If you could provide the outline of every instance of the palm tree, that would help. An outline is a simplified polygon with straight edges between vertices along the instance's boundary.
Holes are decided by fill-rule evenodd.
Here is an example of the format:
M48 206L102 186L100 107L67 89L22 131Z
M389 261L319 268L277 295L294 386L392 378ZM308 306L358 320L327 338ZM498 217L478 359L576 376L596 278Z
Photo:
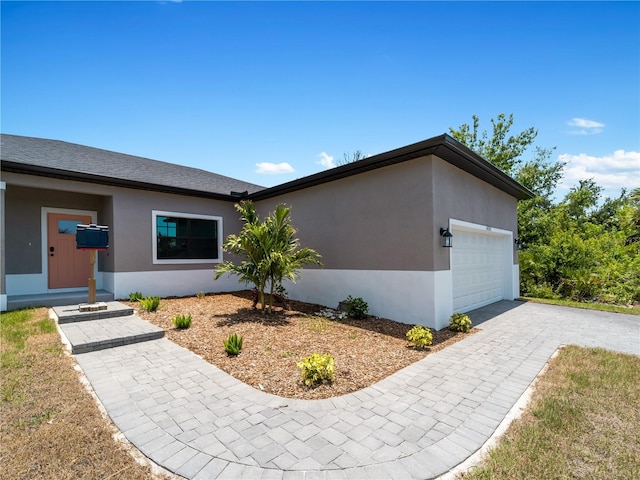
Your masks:
M299 270L308 264L314 263L321 266L320 256L315 250L308 248L300 248L299 241L295 236L297 230L292 226L290 214L291 208L280 203L271 215L265 221L272 243L269 256L270 260L269 277L270 288L269 311L272 311L273 294L275 289L282 286L282 280L288 279L295 283L299 276Z
M291 224L290 214L291 208L281 204L261 223L251 201L244 201L236 206L245 224L239 235L230 235L223 246L225 251L244 257L239 265L226 261L216 268L215 280L226 273L238 275L240 282L252 283L258 292L261 309L265 310L264 294L268 283L270 287L270 295L268 312L272 311L274 291L285 278L296 281L298 277L298 271L306 264L315 263L320 265L320 255L312 249L299 247L299 241L295 236L296 231Z

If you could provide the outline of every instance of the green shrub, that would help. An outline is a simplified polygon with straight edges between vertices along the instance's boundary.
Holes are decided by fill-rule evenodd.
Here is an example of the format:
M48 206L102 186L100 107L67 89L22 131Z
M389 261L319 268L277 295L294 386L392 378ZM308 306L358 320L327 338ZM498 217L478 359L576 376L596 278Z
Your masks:
M141 292L133 292L129 293L129 300L132 302L136 302L141 301L139 300L143 298L143 296Z
M150 296L143 298L139 299L139 302L146 311L150 312L154 312L158 309L160 302L160 297L156 296Z
M455 313L450 316L449 326L450 330L454 331L463 332L468 332L472 325L472 322L468 315L461 313Z
M356 319L361 319L365 318L368 312L368 304L360 297L354 298L349 295L346 300L347 300L347 314L349 318Z
M186 329L190 327L192 320L192 319L191 315L177 315L173 317L172 318L172 322L176 328L181 329Z
M239 354L243 344L243 337L238 335L234 333L234 334L229 335L228 339L223 341L224 346L226 351L228 355L234 356Z
M561 295L557 294L550 285L544 283L540 284L536 284L532 282L528 282L523 285L522 291L522 295L529 297L547 299L557 299L561 298Z
M287 290L280 284L277 284L275 287L274 292L279 295L283 297L283 298L287 298L288 294Z
M432 344L433 336L430 329L426 327L420 325L416 325L406 333L406 337L408 341L412 343L418 348L424 348Z
M307 387L316 387L324 382L331 383L335 380L335 362L333 357L328 354L319 354L315 353L302 359L297 365L301 372L301 378Z
M202 290L197 293L197 298L200 300L204 299L206 295Z

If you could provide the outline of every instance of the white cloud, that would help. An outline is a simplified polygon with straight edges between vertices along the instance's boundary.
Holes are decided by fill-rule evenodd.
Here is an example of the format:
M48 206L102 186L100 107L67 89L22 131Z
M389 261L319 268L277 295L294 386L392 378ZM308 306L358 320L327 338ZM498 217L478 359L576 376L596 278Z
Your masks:
M281 174L292 173L295 171L291 165L285 162L279 163L262 162L255 165L259 168L254 172L261 174Z
M586 119L574 117L567 124L572 127L576 127L576 129L571 130L569 133L576 135L589 135L598 134L602 132L605 125L601 123L594 121Z
M588 128L600 128L605 126L604 124L590 120L578 118L573 118L568 124L571 126L581 127Z
M318 156L320 159L315 163L319 164L328 169L330 168L334 168L336 165L334 161L334 157L329 155L325 152L321 152Z
M600 157L589 156L583 153L578 155L566 154L559 155L558 160L566 163L561 189L568 189L577 185L579 180L593 179L596 184L604 188L603 196L616 196L621 188L629 190L640 186L640 152L627 152L623 150L616 150L613 154Z

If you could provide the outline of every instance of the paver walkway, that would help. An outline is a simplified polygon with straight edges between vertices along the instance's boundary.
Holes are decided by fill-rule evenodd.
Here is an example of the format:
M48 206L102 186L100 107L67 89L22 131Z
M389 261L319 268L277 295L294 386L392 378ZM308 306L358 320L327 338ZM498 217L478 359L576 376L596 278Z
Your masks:
M199 357L165 339L76 355L77 360L114 423L138 449L159 465L188 479L339 479L432 479L454 468L482 447L561 344L595 346L640 355L640 317L527 303L505 301L473 312L471 316L483 330L359 392L331 399L309 401L286 399L266 394L241 383Z

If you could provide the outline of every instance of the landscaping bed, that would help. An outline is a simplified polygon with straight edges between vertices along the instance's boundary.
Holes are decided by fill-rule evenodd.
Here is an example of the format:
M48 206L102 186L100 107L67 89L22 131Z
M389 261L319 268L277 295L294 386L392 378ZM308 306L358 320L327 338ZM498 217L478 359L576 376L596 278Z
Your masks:
M157 312L147 312L136 302L123 302L135 308L139 316L164 329L170 340L190 350L229 374L253 387L278 396L305 399L319 399L342 395L362 389L411 364L430 354L462 339L474 331L465 334L444 329L433 333L433 345L424 351L413 348L406 341L406 332L413 326L386 319L373 317L357 320L347 318L336 320L316 315L325 307L289 300L289 311L279 307L271 315L252 308L252 291L239 292L181 298L162 299ZM303 384L296 364L304 357L313 353L330 354L335 358L335 382L310 389ZM228 356L222 342L234 333L242 336L244 340L239 356ZM178 330L173 325L172 318L177 315L189 315L193 318L190 328Z

